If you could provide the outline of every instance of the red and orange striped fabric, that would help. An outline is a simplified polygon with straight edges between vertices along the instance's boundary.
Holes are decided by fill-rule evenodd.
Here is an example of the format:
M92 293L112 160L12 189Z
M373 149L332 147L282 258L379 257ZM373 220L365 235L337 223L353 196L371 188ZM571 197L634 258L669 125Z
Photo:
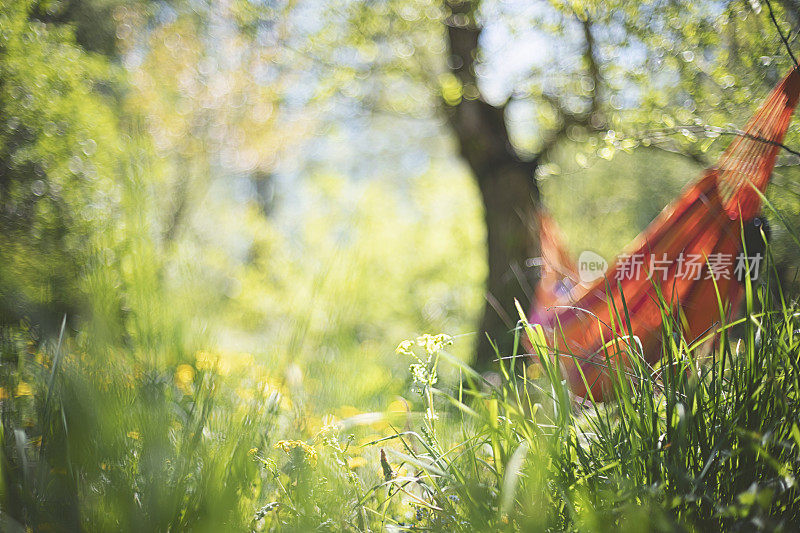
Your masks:
M800 71L794 69L775 88L741 134L737 136L721 157L717 165L707 170L652 222L614 262L602 277L588 286L577 284L576 270L559 241L553 221L544 214L542 218L542 256L545 266L536 301L530 310L530 322L543 324L553 352L559 354L571 388L578 396L587 396L587 389L577 367L581 368L595 400L602 400L609 387L609 376L604 345L614 337L610 324L616 322L615 333L639 340L648 363L653 364L660 356L662 310L658 298L659 291L672 312L682 313L686 338L699 338L720 320L717 292L727 304L725 313L731 313L741 300L744 288L733 271L737 263L722 264L715 258L740 256L742 250L741 225L757 216L761 208L761 198L755 190L764 191L771 175L779 149L800 94ZM622 295L630 317L632 332L614 319L615 309L623 316ZM610 357L625 362L626 350L619 350Z

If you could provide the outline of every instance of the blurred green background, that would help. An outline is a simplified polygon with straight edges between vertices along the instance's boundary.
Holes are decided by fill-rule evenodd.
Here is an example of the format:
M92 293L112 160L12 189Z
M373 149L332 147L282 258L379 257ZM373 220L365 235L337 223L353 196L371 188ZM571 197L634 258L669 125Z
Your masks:
M141 520L156 529L200 524L213 531L212 515L224 523L261 497L248 484L248 452L256 441L315 434L325 413L341 416L396 408L409 389L408 362L393 352L399 341L427 332L454 335L453 353L465 362L473 358L487 277L486 227L481 193L458 142L458 108L477 100L498 111L509 139L508 153L536 166L530 177L564 231L570 251L593 250L611 260L732 138L706 132L704 126L739 128L791 64L759 2L612 2L486 1L480 4L421 0L341 1L223 0L0 0L0 323L3 329L3 512L17 523L51 523L54 516L112 527ZM795 228L800 216L797 157L783 152L768 196ZM474 84L465 82L446 33L453 28L480 28L472 55ZM774 247L783 282L795 279L797 254L788 232L775 223ZM775 2L793 44L800 10L794 1ZM166 486L185 494L171 507L159 496ZM58 486L68 500L40 502ZM800 128L793 124L786 143L797 147ZM42 434L52 437L52 458L42 449ZM584 30L589 22L593 48L588 53ZM231 427L242 429L235 441L227 437ZM167 463L170 482L159 477Z

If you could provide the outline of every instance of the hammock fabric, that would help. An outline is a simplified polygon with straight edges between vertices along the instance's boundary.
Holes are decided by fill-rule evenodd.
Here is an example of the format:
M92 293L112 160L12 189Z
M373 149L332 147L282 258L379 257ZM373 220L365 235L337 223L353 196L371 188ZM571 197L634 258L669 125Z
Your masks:
M604 276L588 285L580 283L576 266L567 253L552 219L544 212L540 217L542 256L542 275L529 320L544 327L552 352L559 354L569 385L577 396L587 396L587 385L595 400L601 401L610 385L607 355L612 363L629 364L625 342L639 342L648 364L656 363L660 355L662 312L680 315L686 339L697 339L707 333L720 318L717 291L726 307L723 312L729 316L741 300L744 290L737 264L742 257L742 230L760 213L762 192L766 189L782 141L800 94L800 71L794 69L777 86L747 125L722 155L717 165L708 169L653 221L610 266ZM632 330L627 327L622 296ZM659 302L659 293L668 307L664 309Z

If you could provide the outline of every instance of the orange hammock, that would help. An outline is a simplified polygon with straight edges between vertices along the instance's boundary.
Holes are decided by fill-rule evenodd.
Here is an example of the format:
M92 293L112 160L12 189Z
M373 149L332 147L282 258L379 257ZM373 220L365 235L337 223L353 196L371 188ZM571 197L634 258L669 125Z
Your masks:
M717 165L708 169L650 224L609 267L604 276L588 285L580 283L577 269L564 248L554 222L544 213L540 216L542 257L542 275L529 321L543 325L552 350L561 358L569 385L575 394L586 397L588 387L596 400L602 400L609 387L609 372L606 357L627 364L627 349L617 349L613 354L607 343L615 337L609 325L615 322L616 336L626 337L618 346L638 341L648 363L654 364L660 356L662 309L658 296L659 292L671 312L681 315L686 339L698 339L720 319L717 291L726 305L725 313L730 314L740 301L744 291L741 274L754 266L752 261L746 262L742 253L742 227L753 222L761 207L761 193L766 189L782 141L800 94L800 71L794 69L778 84L741 134L737 136L721 157ZM622 295L630 319L631 331L626 327Z

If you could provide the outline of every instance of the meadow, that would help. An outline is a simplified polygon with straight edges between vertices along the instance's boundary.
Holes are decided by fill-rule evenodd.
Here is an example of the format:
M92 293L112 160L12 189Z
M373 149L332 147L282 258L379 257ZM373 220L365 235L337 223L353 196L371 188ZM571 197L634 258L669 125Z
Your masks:
M794 44L800 17L794 3L720 2L471 1L301 2L100 0L59 2L0 0L0 531L34 531L794 531L800 521L800 311L797 261L800 254L799 126L791 125L763 205L773 233L757 280L746 279L742 308L730 314L720 298L720 318L702 338L687 338L685 325L662 300L660 359L648 365L641 347L621 333L631 325L624 301L615 308L613 349L627 352L631 365L614 364L608 401L577 400L550 355L545 330L527 320L532 290L501 302L508 321L487 337L479 333L493 277L496 219L530 205L545 206L561 226L570 252L591 251L610 260L725 148L734 134L792 63L783 46ZM521 179L530 189L485 186L497 168ZM487 194L498 190L522 204L498 210ZM482 343L495 347L477 371L476 348ZM471 131L470 115L485 121Z
M384 408L371 410L375 398L352 391L350 405L319 403L297 366L280 373L252 355L187 349L173 330L134 333L125 345L96 344L90 336L61 334L54 342L34 346L24 331L3 331L3 526L8 531L38 530L471 531L565 530L626 531L792 530L800 512L796 483L800 434L796 416L800 378L797 308L768 284L757 289L748 284L746 317L718 328L720 342L709 352L707 339L688 341L665 305L662 360L655 368L646 364L641 353L632 368L616 367L611 402L575 404L557 366L548 357L543 330L521 318L514 335L517 355L498 357L496 380L488 381L452 354L465 339L426 334L400 343L391 356L407 373L398 394L383 392ZM530 339L539 364L520 348L523 335ZM343 387L368 376L337 374ZM164 359L157 365L150 358L158 352Z

